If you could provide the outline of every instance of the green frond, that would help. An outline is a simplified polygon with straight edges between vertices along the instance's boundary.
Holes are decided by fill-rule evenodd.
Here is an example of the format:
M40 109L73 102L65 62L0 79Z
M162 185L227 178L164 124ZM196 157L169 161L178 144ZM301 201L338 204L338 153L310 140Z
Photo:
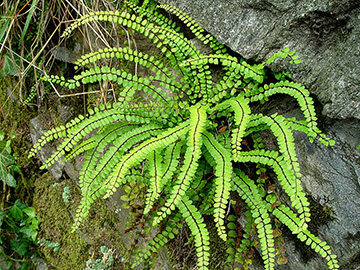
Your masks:
M274 164L277 166L283 167L284 169L289 168L294 177L289 177L283 178L279 178L279 181L284 184L283 186L284 190L288 193L292 202L292 206L296 208L299 212L301 218L305 224L310 221L310 213L309 204L302 190L301 183L299 179L301 176L298 162L297 161L294 139L291 131L288 125L288 123L283 116L279 115L264 116L259 114L257 119L255 120L256 122L268 125L275 137L276 137L279 148L282 154L283 164ZM277 171L280 173L280 170Z
M267 151L263 149L259 150L247 151L242 152L238 157L238 162L249 162L258 163L272 167L283 189L290 198L292 206L297 209L304 226L310 221L310 214L309 203L304 192L303 192L300 180L295 177L293 172L287 161L284 159L282 155L279 156L277 152L273 151Z
M127 71L119 70L105 66L99 68L97 65L96 68L82 71L80 75L75 75L74 78L69 80L53 75L49 77L44 77L43 80L48 81L73 89L78 86L99 82L108 81L116 83L125 87L130 87L134 90L140 90L153 98L161 104L170 102L170 97L167 97L165 92L161 88L156 86L153 82L161 82L170 90L174 92L181 92L181 86L178 82L174 81L167 77L162 73L154 76L146 77L139 77L126 72Z
M68 36L72 31L80 26L88 23L94 21L103 21L112 22L132 29L137 32L144 35L150 39L168 58L172 53L172 51L168 49L167 45L169 42L168 37L161 32L162 26L157 26L147 20L141 16L136 16L135 14L131 14L125 11L121 12L117 11L100 11L96 12L91 12L87 15L81 17L71 24L63 33L62 37Z
M66 137L67 133L66 128L65 126L60 126L51 129L45 132L44 133L38 140L30 151L28 158L30 158L36 155L37 152L46 144L56 139ZM77 123L71 122L75 124Z
M257 101L271 96L278 93L285 94L289 95L296 99L302 111L308 127L308 131L306 133L310 138L312 140L318 136L320 142L327 146L328 145L332 145L335 143L322 133L317 126L316 118L315 109L313 105L313 101L308 90L300 84L292 82L286 81L282 81L275 84L265 85L264 88L260 88L254 91L247 92L247 95L251 97L251 101Z
M172 21L168 18L159 12L155 9L148 9L143 6L140 7L131 2L132 1L125 0L126 6L129 7L140 16L144 16L148 19L146 20L153 22L158 25L165 27L163 28L168 28L173 29L179 31L176 27L176 23Z
M97 142L95 137L91 137L73 148L70 153L66 155L63 161L66 162L81 154L94 148L97 146Z
M157 168L153 168L153 166L150 166L150 170L153 175L153 182L151 182L148 191L146 203L145 202L146 206L144 210L144 214L148 213L152 206L155 200L159 197L160 193L163 189L170 181L172 179L173 175L179 164L180 154L180 150L184 143L184 142L179 140L165 148L163 158L158 155L154 155L154 159L159 163L155 164Z
M151 257L154 252L159 252L163 246L164 246L180 232L181 226L180 219L181 221L181 214L177 213L173 219L174 220L167 220L166 225L166 227L160 232L147 244L145 248L141 250L138 254L135 255L135 261L131 266L131 268L135 268L136 266L142 262L151 258Z
M298 55L296 55L294 51L290 51L289 48L285 48L282 50L280 50L275 53L264 63L260 64L262 67L266 65L269 65L279 58L283 58L289 57L290 59L290 63L297 64L298 64L302 61L298 59Z
M61 37L65 37L71 34L73 30L81 26L90 22L97 21L104 21L116 23L134 29L135 31L144 32L146 26L151 28L151 24L149 24L147 20L141 17L137 17L135 14L131 14L125 11L122 12L118 11L112 12L114 11L98 11L96 12L92 12L79 18L72 23L64 32Z
M191 102L199 100L199 99L208 100L208 96L211 96L213 90L212 83L213 85L211 73L209 70L209 66L207 65L201 65L199 66L191 66L192 71L191 72L192 77L190 81L191 85L191 93L188 94L190 101Z
M126 174L129 169L146 158L149 154L157 149L162 149L173 143L188 132L189 125L189 121L185 121L177 126L169 129L163 132L159 135L151 138L145 141L124 155L122 157L119 161L111 174L108 178L104 185L109 188L104 197L105 198L111 196L122 183L122 179Z
M250 209L255 222L258 234L259 240L261 244L261 254L266 270L274 269L275 258L275 252L273 232L270 222L271 220L269 214L267 210L267 204L263 200L257 187L252 180L241 171L239 170L234 170L236 174L233 179L234 188L245 201Z
M240 95L238 97L230 99L224 102L224 104L229 104L235 114L234 121L235 119L235 124L236 128L232 130L232 150L233 160L237 162L237 157L241 150L241 144L245 134L245 131L250 120L251 111L249 105L249 99L245 98Z
M298 217L287 207L282 204L276 207L271 212L285 225L295 234L296 234L299 239L318 253L322 257L326 259L329 269L339 269L339 265L337 259L337 255L333 254L330 248L325 241L321 241L318 237L314 236L312 233L302 226L302 224ZM267 208L271 207L270 203Z
M209 233L207 229L203 218L201 214L198 210L193 204L191 200L184 194L177 204L177 206L180 212L188 225L192 235L194 238L195 245L197 257L198 257L198 261L197 265L199 270L207 270L208 268L210 253L209 255L210 246Z
M144 214L147 214L150 210L153 205L154 201L159 197L161 190L162 192L162 188L165 184L167 184L162 182L162 177L164 173L163 171L162 162L162 155L161 151L156 150L150 154L148 158L149 172L151 177L149 187L148 185L146 200L145 199L145 204L146 206L144 210Z
M220 55L214 54L216 55L203 55L197 58L190 59L184 62L180 65L187 66L185 65L194 66L202 66L208 64L212 64L217 65L221 64L222 66L227 68L236 74L241 74L246 79L251 79L257 82L262 83L264 78L264 71L261 69L259 69L255 66L251 66L243 60L240 62L234 57L227 55Z
M96 148L85 157L85 162L80 172L79 181L82 190L86 190L86 186L96 179L101 182L106 178L117 163L121 156L138 143L143 141L160 133L164 130L162 127L152 124L144 125L140 127L132 127L129 125L125 125L119 126L109 132L105 133L100 139ZM103 151L106 146L108 146L104 153Z
M200 54L200 52L188 39L184 38L183 34L179 33L172 29L166 28L160 26L156 26L154 27L159 29L158 30L159 34L162 34L161 38L163 39L166 44L170 46L171 50L176 56L177 62L180 62L189 57L198 57ZM170 54L167 54L167 58L168 56L170 60L171 59ZM178 65L174 65L174 68L178 68Z
M204 131L206 123L206 106L202 106L200 104L190 107L190 120L189 133L187 139L187 147L184 158L184 164L180 167L180 172L176 180L171 193L164 206L160 210L157 217L154 220L153 225L157 224L173 211L175 207L179 201L186 192L191 181L195 174L198 165L198 161L201 155L202 139L202 132Z
M214 216L215 224L217 227L219 236L226 242L226 230L224 224L226 209L228 202L230 196L231 184L230 180L232 175L232 169L231 156L229 152L222 146L215 139L209 132L203 131L203 141L204 145L209 152L213 158L216 165L214 166L215 172L215 186L214 207Z
M223 100L230 99L241 91L242 93L243 85L243 77L242 75L228 70L222 78L215 85L215 87L213 87L212 96L210 96L208 102L213 103L217 103L222 101Z
M160 5L159 8L161 8L167 11L176 15L191 31L196 37L197 38L205 44L210 44L210 48L217 54L226 54L226 49L224 45L219 43L214 37L209 34L205 34L205 30L199 26L199 24L194 21L191 17L187 15L182 11L175 7L168 5Z
M101 156L103 148L101 143L98 144L99 148L96 148L85 156L85 160L79 176L79 183L81 188L82 198L81 202L75 217L75 223L74 228L77 228L85 217L87 216L89 208L96 199L109 191L109 188L102 183L108 181L108 177L120 159L122 155L134 145L161 132L161 128L154 125L147 125L145 126L137 127L125 133L121 136L115 138L112 144L106 152ZM112 132L114 133L107 133L104 138L114 136L115 136L119 133ZM124 129L125 132L129 126L119 126ZM125 177L123 180L125 183Z
M89 64L94 63L102 59L111 58L117 58L124 61L130 61L138 64L142 66L156 71L156 76L161 74L166 77L169 77L169 69L165 67L161 61L155 59L147 54L141 52L135 51L130 48L124 47L125 48L119 47L113 47L109 48L99 49L98 51L89 53L81 56L82 57L75 62L76 65L75 68L76 69L81 66L85 66Z
M209 183L209 179L206 178L207 175L213 172L213 167L209 166L205 159L200 159L195 175L191 184L186 194L192 201L201 202L201 203L198 207L201 211L203 215L214 215L213 207L212 207L214 203L213 198L213 194L215 194L215 183ZM210 155L204 146L202 149L203 153L206 152L210 157ZM204 192L205 189L208 192Z
M58 147L55 153L43 164L42 168L47 168L51 166L56 160L58 160L68 152L84 138L88 134L92 131L98 128L112 123L119 120L133 122L144 123L148 122L151 118L147 112L145 112L145 115L137 114L124 113L116 108L106 108L102 105L101 108L95 108L95 111L91 110L89 112L89 116L85 118L83 117L75 118L75 124L70 122L71 127L67 129L67 136Z

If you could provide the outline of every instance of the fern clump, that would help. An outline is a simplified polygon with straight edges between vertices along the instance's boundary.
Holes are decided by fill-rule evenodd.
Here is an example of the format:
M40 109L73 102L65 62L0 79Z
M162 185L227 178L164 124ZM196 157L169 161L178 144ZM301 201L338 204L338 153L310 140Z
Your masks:
M108 198L121 186L133 181L141 182L147 186L142 215L154 214L152 225L162 224L162 229L148 244L145 249L135 255L131 263L132 267L148 259L178 233L181 220L185 220L193 236L199 269L208 269L210 259L209 232L204 221L204 215L212 215L220 238L227 242L230 227L234 227L234 221L229 225L227 219L231 194L237 194L246 203L256 228L265 269L275 269L274 217L284 224L302 241L326 259L329 269L339 269L336 257L325 242L321 241L307 229L310 221L309 203L301 186L301 175L297 159L292 131L297 130L306 133L311 141L317 139L326 146L334 143L318 129L312 100L307 89L301 85L287 80L266 84L265 67L279 57L287 58L294 63L300 62L294 52L285 49L278 52L265 63L250 65L244 60L230 55L222 45L185 14L173 7L165 5L159 7L177 15L196 37L213 50L213 54L203 55L178 28L176 24L157 11L137 6L129 2L119 11L93 12L76 20L63 34L65 38L76 28L93 21L104 21L116 23L146 37L154 43L159 50L160 58L129 48L107 48L84 55L77 62L78 68L85 69L71 79L52 75L42 79L73 89L82 85L108 81L117 83L120 87L116 103L98 106L85 116L80 116L65 125L49 130L36 144L31 153L33 157L44 144L56 139L61 140L56 152L44 163L43 168L47 168L63 157L67 160L81 154L85 154L85 161L79 176L82 198L75 216L74 230L78 229L87 216L94 201L98 198ZM265 102L275 94L285 94L295 98L303 114L303 119L290 119L278 114L266 115L254 110L253 102ZM251 179L244 163L251 163L271 168L277 177L280 188L276 192L266 193L262 185ZM148 76L139 76L115 67L96 65L98 61L106 58L116 58L142 66L150 71ZM262 130L270 130L277 142L278 150L267 150L255 144L252 148L244 147L244 139L259 135ZM290 203L283 202L275 195L280 192L286 193ZM93 137L86 136L93 131L97 131ZM227 127L218 127L225 120ZM95 62L95 68L88 68Z

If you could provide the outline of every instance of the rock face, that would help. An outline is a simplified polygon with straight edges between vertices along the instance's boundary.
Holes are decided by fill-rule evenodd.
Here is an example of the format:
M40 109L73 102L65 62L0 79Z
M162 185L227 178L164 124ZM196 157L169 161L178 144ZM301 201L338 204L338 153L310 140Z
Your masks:
M160 0L157 2L166 3L178 7L189 15L204 28L216 37L219 41L246 58L262 62L278 50L288 47L296 51L303 63L297 66L292 66L282 61L275 63L271 68L278 70L289 70L295 80L306 86L321 102L324 106L323 114L333 118L360 117L360 69L358 65L360 61L360 0L329 0L325 1L293 0L174 0Z
M294 80L306 86L310 91L323 105L321 126L323 131L336 141L335 146L327 148L317 143L311 144L303 134L295 134L298 155L304 188L311 198L322 207L331 209L333 217L332 221L318 227L316 234L327 242L338 256L342 269L358 269L360 249L360 150L355 149L360 143L360 69L360 1L348 0L308 1L276 0L158 0L159 3L173 5L188 14L205 29L216 37L219 41L244 57L259 62L264 61L278 50L287 47L296 51L302 61L300 65L291 65L283 61L277 61L269 67L275 71L285 70L290 72ZM295 269L304 270L315 269L320 270L328 268L320 256L305 259L292 241L286 243L288 263L277 268L285 270ZM314 221L320 217L314 216ZM293 110L292 115L297 114Z

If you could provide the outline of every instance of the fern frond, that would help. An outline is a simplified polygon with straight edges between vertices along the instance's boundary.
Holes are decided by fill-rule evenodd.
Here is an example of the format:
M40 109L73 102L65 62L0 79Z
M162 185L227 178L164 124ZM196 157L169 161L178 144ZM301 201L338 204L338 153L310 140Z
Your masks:
M95 149L85 157L85 161L79 176L79 181L82 194L82 199L76 213L74 228L78 228L81 222L88 214L88 212L93 202L100 196L109 191L106 185L102 184L108 180L106 179L116 165L122 155L135 144L159 133L161 129L153 125L148 125L133 129L123 135L115 139L112 146L107 150L103 156L100 155L101 147L99 149ZM117 135L114 133L110 135ZM125 183L125 177L123 180Z
M290 62L290 63L294 64L298 64L302 61L298 59L298 55L296 55L294 51L290 51L289 48L285 48L282 50L280 50L275 53L264 63L260 64L263 68L265 65L269 65L279 58L284 58L288 57L291 59Z
M231 156L229 152L222 146L215 139L209 132L203 131L203 141L204 145L214 159L216 165L214 166L215 172L215 186L214 207L214 218L216 227L217 227L219 236L226 242L226 230L224 224L226 208L230 195L231 186L230 178L231 180L232 171Z
M308 127L309 131L305 133L307 133L309 137L313 139L318 136L320 141L325 145L332 145L335 143L324 135L320 131L317 126L315 110L313 105L313 101L308 90L300 84L292 82L286 81L282 81L275 84L265 85L264 88L260 88L257 90L248 92L247 95L251 97L251 101L257 101L271 96L278 93L285 94L289 95L296 99L302 111Z
M284 117L279 115L264 116L259 114L253 118L256 123L260 123L268 125L275 137L276 137L279 148L285 163L276 165L285 168L290 168L294 177L290 177L280 178L280 182L283 181L284 188L288 193L292 202L292 206L296 208L299 212L301 218L305 224L310 221L310 213L309 204L302 190L301 183L299 179L301 176L299 166L297 160L293 136L289 127ZM256 160L251 162L257 162Z
M151 257L153 252L159 252L163 246L164 246L180 232L181 226L181 215L182 214L178 213L171 219L166 221L166 227L160 232L147 244L145 248L141 250L138 254L135 255L135 261L131 266L131 268L135 268L137 265Z
M181 34L171 29L162 27L155 26L155 28L159 28L158 31L161 34L163 34L162 38L164 39L164 42L170 46L172 52L176 55L175 59L177 60L176 63L181 62L181 61L190 57L197 57L200 55L200 51L187 39ZM174 68L178 68L179 66L174 64ZM166 55L171 59L170 54Z
M145 141L130 151L126 154L122 156L121 160L119 161L111 174L108 178L104 185L109 188L104 197L105 198L111 196L122 183L122 179L126 174L129 169L136 164L140 162L152 152L156 149L164 148L173 143L188 132L189 125L189 120L178 125L163 132L159 135L155 137L149 139Z
M200 66L208 64L212 64L216 65L220 64L225 67L226 67L230 70L236 74L240 74L244 76L244 79L251 79L260 83L262 83L264 78L263 70L259 69L255 66L251 66L243 60L240 62L234 57L226 55L202 55L200 57L184 61L181 65L186 66L186 65L193 66Z
M150 154L148 158L149 172L151 177L149 186L148 186L146 198L145 203L146 206L144 210L144 214L147 214L150 210L154 202L159 196L163 186L165 183L162 182L162 177L164 173L161 161L162 161L162 155L160 151L154 151L154 152Z
M184 159L184 163L181 168L171 193L168 199L158 213L158 216L155 218L153 223L154 225L158 223L173 211L179 200L180 200L187 190L192 178L195 174L198 164L198 160L201 154L202 139L201 135L205 128L206 122L206 113L207 107L199 104L190 108L190 119L189 134L187 140L187 149L185 153Z
M106 135L99 141L98 146L86 157L86 161L80 172L79 182L82 190L87 190L87 186L97 179L98 182L102 182L116 165L121 156L125 153L132 147L140 142L144 141L150 137L155 136L161 132L163 128L153 124L150 124L130 129L129 126L123 126ZM107 141L110 142L106 145L109 146L105 153L102 153Z
M66 151L69 152L75 145L79 143L81 139L92 131L102 126L107 125L116 121L125 121L143 123L149 122L151 118L151 112L146 112L145 110L145 115L133 113L128 113L125 109L125 113L120 110L116 108L106 108L102 105L100 108L96 108L93 110L89 110L89 115L87 118L81 117L75 119L76 124L71 123L71 128L67 129L67 137L63 141L58 147L55 153L53 153L51 157L47 159L41 168L47 168L52 165L55 161L60 159L64 155Z
M73 148L69 154L67 154L63 160L63 162L66 162L81 154L94 148L97 146L96 138L95 137L91 137Z
M339 269L339 265L337 259L337 255L333 254L330 248L325 241L322 241L305 228L302 227L301 222L297 216L287 207L282 204L276 207L271 212L284 224L295 234L296 234L299 239L314 250L321 256L327 260L327 264L330 269ZM270 203L267 208L271 207Z
M30 151L28 158L30 158L36 155L37 152L46 144L56 139L66 137L67 133L66 127L62 125L63 126L56 127L49 130L45 132L44 133L38 140ZM71 121L72 125L75 125L76 124L73 120L72 123ZM71 125L70 123L67 127L70 127Z
M236 93L238 93L240 89L242 91L243 87L241 87L243 83L243 77L242 75L228 70L222 78L216 84L214 88L213 86L213 95L209 98L208 102L213 103L217 103L222 101L228 99L232 98Z
M207 229L203 218L201 214L198 210L193 204L191 200L184 194L177 204L177 206L180 212L184 218L194 238L194 239L198 261L197 265L199 270L208 270L209 259L210 253L209 255L210 246L209 233Z
M153 98L160 103L166 103L170 102L170 97L167 97L163 90L158 87L158 88L152 83L156 82L160 82L174 92L181 92L182 90L181 85L167 77L160 76L164 74L156 75L155 77L151 76L148 78L139 77L130 73L120 70L106 66L99 68L97 65L95 69L89 69L83 72L79 75L75 75L73 79L68 80L64 78L54 75L47 77L41 78L45 81L48 81L73 89L83 84L83 85L90 84L95 82L110 81L114 82L125 87L130 86L135 90L140 90L147 94Z
M168 68L164 67L164 65L160 60L155 60L153 56L149 56L148 54L132 50L131 48L123 47L125 48L119 47L109 48L99 49L98 51L89 53L81 56L82 57L75 62L75 70L82 66L89 65L87 64L94 63L102 59L111 58L117 58L121 60L134 62L151 70L156 71L156 75L164 74L162 75L168 78L171 74Z
M161 8L167 11L176 15L192 32L195 36L205 44L206 44L210 43L210 47L214 50L216 54L226 54L226 49L224 45L219 43L212 35L208 34L205 35L205 30L189 16L182 11L175 7L168 5L160 5L159 8Z
M179 162L180 154L180 150L184 142L179 140L172 144L167 147L164 152L164 155L162 159L158 156L156 160L158 162L163 159L164 163L158 163L156 169L152 167L152 170L156 170L156 174L158 177L158 179L155 178L154 181L150 185L147 196L146 205L144 210L144 214L147 214L150 210L155 200L159 197L160 193L170 180L171 180ZM152 173L155 175L155 172Z
M246 202L250 209L255 222L258 233L259 240L261 244L262 256L266 270L274 269L275 258L275 252L273 235L273 231L271 227L270 221L270 217L267 210L267 206L259 192L257 187L252 180L241 171L239 170L235 170L236 176L233 177L233 181L234 187L242 198Z
M171 50L166 46L169 42L168 37L161 32L163 28L155 25L147 20L141 16L137 16L124 11L123 12L115 11L100 11L98 12L90 12L89 14L79 18L66 29L62 35L62 37L68 36L72 31L80 26L93 21L104 21L116 23L124 27L128 27L139 33L144 35L150 39L161 51L163 53L168 57L173 54Z
M61 37L66 37L71 34L73 30L83 25L93 21L105 21L117 23L126 27L130 27L136 31L143 32L145 31L145 26L149 26L148 22L144 19L135 15L136 14L131 14L125 11L122 12L118 11L112 12L114 11L98 11L96 12L91 12L87 15L85 15L75 20L63 33Z
M251 162L258 163L272 167L276 175L279 182L286 193L291 199L291 203L293 207L297 209L304 226L308 226L305 224L310 221L310 213L309 204L305 194L302 190L302 188L300 180L296 178L287 161L283 159L283 156L279 156L277 152L273 151L267 151L262 149L260 150L246 151L242 152L238 157L238 162Z
M226 101L221 104L227 104L231 107L235 114L234 121L235 119L235 124L236 128L232 132L232 148L233 160L237 162L237 157L241 150L241 144L244 137L245 131L250 120L251 111L249 105L249 100L239 95L239 96ZM219 107L216 105L215 109ZM220 105L220 109L221 107L224 105Z

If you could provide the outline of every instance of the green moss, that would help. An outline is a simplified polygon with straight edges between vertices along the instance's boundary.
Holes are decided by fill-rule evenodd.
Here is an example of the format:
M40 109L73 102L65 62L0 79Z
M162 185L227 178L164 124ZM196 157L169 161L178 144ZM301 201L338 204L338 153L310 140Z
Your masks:
M76 187L72 186L70 180L64 181L60 184L56 184L54 180L48 172L39 179L36 182L34 201L34 206L37 210L41 224L38 239L41 239L60 244L60 249L56 252L51 248L46 245L41 245L39 249L45 259L57 269L81 269L85 267L85 262L89 255L88 253L89 247L85 240L76 233L71 233L71 228L73 221L70 210L74 208L73 204L67 204L62 200L63 185L71 185L70 189L72 194L76 194Z
M28 151L32 146L31 138L30 137L29 122L31 118L35 116L35 112L31 111L30 109L19 102L19 94L17 88L15 87L17 82L13 77L8 76L4 77L0 77L0 130L4 131L6 138L4 139L11 141L12 154L16 159L21 171L20 175L16 175L17 187L13 195L18 198L23 202L29 205L32 205L32 195L34 179L36 175L37 161L27 159Z
M61 248L57 251L45 244L41 244L39 250L43 255L45 260L57 269L84 269L87 261L91 258L101 258L100 246L105 246L112 251L115 259L113 265L113 269L122 269L123 259L123 254L125 254L125 248L121 240L122 232L119 228L121 223L114 212L107 207L105 200L99 200L95 205L85 223L86 225L76 233L71 233L71 229L73 224L73 214L80 199L79 189L72 180L67 180L57 183L48 172L36 181L35 187L34 206L37 210L38 216L41 222L38 239L44 242L59 243ZM65 186L69 189L70 193L69 202L65 202L62 197Z
M92 258L100 258L104 255L100 251L100 246L105 246L112 251L112 256L116 258L113 264L113 269L122 269L127 250L121 239L124 232L121 225L122 222L120 221L115 213L115 209L111 210L109 208L104 200L99 200L95 203L95 207L91 210L89 216L85 222L86 226L81 227L81 232L88 236L92 247Z

